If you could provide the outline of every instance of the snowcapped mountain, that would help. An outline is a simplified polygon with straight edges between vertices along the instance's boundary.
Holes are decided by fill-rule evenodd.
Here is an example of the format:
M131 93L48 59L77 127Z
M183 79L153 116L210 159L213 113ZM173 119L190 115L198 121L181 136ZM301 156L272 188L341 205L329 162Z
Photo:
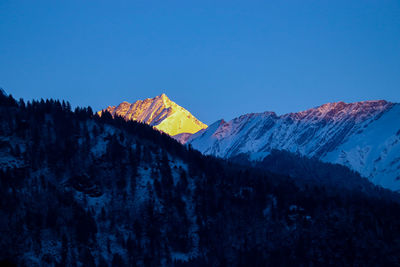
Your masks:
M123 102L116 106L110 106L105 109L114 116L117 115L129 120L134 120L148 124L159 130L172 136L184 133L188 133L190 134L195 133L207 127L208 126L197 119L189 112L185 109L169 99L165 94L161 94L161 95L143 100L139 100L133 103ZM101 115L102 111L99 111L98 114Z
M345 165L366 177L376 184L395 190L400 190L400 105L381 100L377 101L367 101L347 104L343 102L329 103L305 111L278 116L274 112L254 113L244 115L227 122L223 120L218 121L188 138L187 143L203 153L228 158L247 153L251 160L258 160L264 158L273 149L285 150L307 156L317 158L323 161Z
M337 265L342 266L397 266L400 261L400 200L398 194L376 187L365 179L343 167L303 158L287 152L272 152L264 166L275 165L279 173L281 166L290 170L289 174L298 179L287 179L286 175L235 164L213 157L206 157L198 152L181 145L145 124L129 123L106 116L93 116L91 108L78 108L73 112L68 105L55 100L25 102L18 101L0 91L0 233L0 266L251 266Z

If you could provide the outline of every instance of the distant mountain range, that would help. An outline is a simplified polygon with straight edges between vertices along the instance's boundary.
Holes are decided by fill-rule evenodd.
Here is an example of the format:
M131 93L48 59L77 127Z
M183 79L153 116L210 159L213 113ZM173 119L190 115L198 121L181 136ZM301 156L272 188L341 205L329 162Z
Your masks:
M270 154L272 150L284 150L311 158L315 158L327 162L344 165L356 171L374 183L396 191L400 190L400 105L382 100L351 103L338 102L326 104L300 112L287 114L279 116L273 112L255 113L243 115L228 122L220 120L207 127L187 111L170 100L164 95L131 104L124 102L118 106L106 108L113 115L119 115L128 120L132 119L147 123L162 131L166 132L182 143L190 144L194 148L205 154L226 158L231 158L243 155L253 161L260 161Z

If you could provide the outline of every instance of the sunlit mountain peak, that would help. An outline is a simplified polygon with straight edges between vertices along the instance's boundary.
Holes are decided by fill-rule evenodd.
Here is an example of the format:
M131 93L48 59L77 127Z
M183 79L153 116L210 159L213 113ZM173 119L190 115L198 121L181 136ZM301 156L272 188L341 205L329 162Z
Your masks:
M127 120L134 120L148 124L159 130L172 136L183 133L195 133L202 129L207 128L207 125L203 123L196 118L188 111L168 98L166 94L164 93L153 98L149 98L131 103L125 101L116 106L110 106L105 109L114 116L118 115ZM102 111L98 112L101 116Z

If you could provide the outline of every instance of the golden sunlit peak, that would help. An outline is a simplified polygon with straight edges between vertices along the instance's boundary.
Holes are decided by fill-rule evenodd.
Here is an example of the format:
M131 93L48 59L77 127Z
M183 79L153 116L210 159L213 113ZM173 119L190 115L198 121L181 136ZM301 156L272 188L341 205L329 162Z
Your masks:
M172 101L171 101L165 93L163 93L153 98L151 98L148 100L155 101L159 101L161 100L163 104L168 108L171 103L175 103Z
M152 99L161 99L165 100L168 99L169 100L168 96L164 93L163 93L159 95Z
M125 101L117 106L108 107L107 109L113 116L117 115L122 117L126 120L134 120L148 124L159 130L172 136L183 133L188 133L192 134L207 127L207 125L203 123L193 116L191 113L168 98L166 94L163 93L153 98L148 98L144 100L139 100L131 104Z

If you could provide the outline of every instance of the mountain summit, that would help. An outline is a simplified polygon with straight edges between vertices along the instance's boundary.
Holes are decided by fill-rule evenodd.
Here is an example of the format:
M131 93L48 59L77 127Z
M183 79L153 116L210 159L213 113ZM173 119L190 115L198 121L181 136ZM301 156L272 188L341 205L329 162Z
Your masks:
M111 113L112 116L120 116L127 120L133 120L151 125L155 128L172 136L184 133L194 134L200 130L207 128L207 126L196 118L188 111L171 100L163 93L161 95L143 100L139 100L133 103L130 103L125 101L116 106L110 106L104 110ZM98 113L100 116L103 111L99 111Z

